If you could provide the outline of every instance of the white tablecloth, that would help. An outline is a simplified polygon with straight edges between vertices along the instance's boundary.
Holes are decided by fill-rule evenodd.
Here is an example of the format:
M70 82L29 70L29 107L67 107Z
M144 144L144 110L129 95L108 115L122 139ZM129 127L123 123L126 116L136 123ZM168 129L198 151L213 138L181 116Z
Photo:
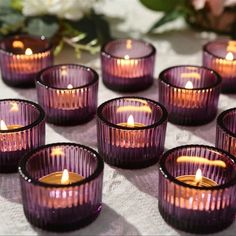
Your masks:
M72 235L183 235L184 233L176 230L165 223L158 211L158 201L157 197L158 179L158 164L142 170L124 170L115 168L105 165L105 169L103 195L103 209L100 215L95 222L85 228L69 233ZM189 29L182 28L180 21L165 27L165 29L172 28L180 30L169 31L165 33L148 36L142 34L157 17L156 13L143 8L137 0L104 0L102 5L99 9L103 12L112 17L113 32L116 36L125 37L129 33L134 37L138 37L151 42L156 46L157 50L156 70L155 73L156 78L162 69L173 65L182 64L201 64L201 47L207 41L215 37L215 34L193 32ZM23 235L36 235L47 234L47 232L41 230L33 227L28 223L24 215L22 207L20 190L17 174L0 174L0 234ZM206 125L197 127L182 127L168 124L165 147L167 149L186 144L207 144L214 145L215 139L215 130L216 122L214 121ZM94 119L90 122L83 125L72 127L60 127L52 125L47 125L46 130L46 143L65 141L75 142L84 144L96 149L96 124ZM56 59L56 63L81 63L94 68L100 73L100 67L99 56L84 54L81 60L76 59L70 49L65 49ZM36 101L36 94L35 89L15 89L8 87L0 80L0 99L7 98L22 98ZM122 95L122 94L111 91L104 87L100 77L99 92L99 104L109 99ZM220 95L219 113L228 108L236 106L235 95ZM145 91L133 94L157 100L158 96L157 82L151 88ZM235 235L236 229L236 223L221 233L225 235ZM123 22L117 18L120 17L126 20Z

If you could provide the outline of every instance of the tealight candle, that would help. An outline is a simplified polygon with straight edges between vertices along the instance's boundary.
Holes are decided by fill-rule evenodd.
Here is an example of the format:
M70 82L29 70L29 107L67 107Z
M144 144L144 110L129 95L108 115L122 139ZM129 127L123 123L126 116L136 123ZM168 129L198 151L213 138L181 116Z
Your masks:
M221 230L232 224L236 211L234 207L236 202L235 195L236 186L234 183L236 179L236 159L232 155L214 147L199 145L186 145L169 150L161 157L159 170L160 170L158 191L159 209L162 216L166 222L175 227L182 230L193 233L213 233Z
M18 170L19 170L22 192L22 197L25 215L29 222L34 225L43 229L53 231L65 231L77 229L86 225L94 221L101 211L102 197L102 191L103 171L104 165L102 159L95 151L88 147L82 145L71 143L56 143L39 147L26 155L20 161Z
M203 65L214 70L220 74L222 78L222 92L227 93L235 93L236 91L236 41L234 41L228 40L230 41L222 40L215 40L204 45L203 50Z
M6 38L0 41L0 65L2 76L3 81L7 84L11 86L24 87L29 87L35 86L35 78L38 72L44 68L53 64L53 51L52 46L47 39L43 37L39 38L30 36L23 35L21 36L17 36Z
M66 64L64 65L57 65L47 68L39 73L36 84L39 104L43 107L46 113L47 119L48 122L59 125L73 125L87 122L93 118L96 112L97 104L98 82L98 74L90 68L81 65L73 64Z
M131 169L136 168L142 168L156 163L164 149L165 134L166 130L167 118L168 115L164 107L160 104L148 99L140 97L122 97L110 100L100 105L97 111L97 122L98 144L98 151L106 162L111 165L123 168L127 168Z
M64 185L65 184L69 184L77 182L83 180L81 179L85 179L82 176L76 173L72 172L68 172L67 168L62 171L60 171L54 172L40 178L39 181L43 182L44 183Z
M168 68L160 73L159 80L159 100L166 108L169 114L169 121L176 124L183 125L198 125L207 123L214 119L217 113L218 103L220 93L221 83L221 79L219 75L215 72L209 69L204 67L183 65L184 66L176 66Z
M236 156L236 108L232 108L222 112L218 117L217 119L216 136L216 147L217 147L226 151L230 153L235 156Z
M5 173L12 172L16 172L17 168L18 162L23 155L32 149L37 147L45 143L45 114L41 107L34 103L29 101L17 99L6 99L4 100L0 100L0 172Z
M119 39L108 42L102 49L101 52L102 74L104 84L109 88L113 90L126 92L143 90L150 86L153 82L153 77L156 51L153 45L140 40L128 39Z

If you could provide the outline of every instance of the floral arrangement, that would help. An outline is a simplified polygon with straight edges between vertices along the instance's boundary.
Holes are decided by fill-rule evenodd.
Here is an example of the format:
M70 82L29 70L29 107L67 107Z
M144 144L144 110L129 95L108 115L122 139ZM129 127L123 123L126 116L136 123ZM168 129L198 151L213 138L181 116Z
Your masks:
M157 11L164 12L164 15L150 28L149 32L153 31L157 28L164 24L174 20L180 17L184 17L190 25L195 26L201 29L211 30L215 31L219 33L223 33L232 34L235 38L236 34L236 0L140 0L141 3L150 9Z
M106 41L110 39L110 35L109 26L103 16L96 13L93 7L96 2L102 0L0 0L0 38L10 35L19 34L43 35L46 37L51 39L56 46L55 49L55 54L59 53L65 44L67 44L74 48L77 56L79 57L82 49L91 53L96 53L100 48L99 46Z

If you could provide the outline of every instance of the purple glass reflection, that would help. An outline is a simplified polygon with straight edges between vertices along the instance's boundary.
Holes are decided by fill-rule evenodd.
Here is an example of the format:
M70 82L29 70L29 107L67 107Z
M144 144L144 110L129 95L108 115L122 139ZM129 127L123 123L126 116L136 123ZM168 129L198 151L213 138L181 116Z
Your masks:
M159 188L158 190L159 210L162 216L167 223L181 230L193 233L213 233L224 229L234 222L236 198L236 187L235 183L236 177L236 160L232 155L214 147L199 145L189 145L177 147L168 151L162 156L160 163ZM200 168L203 178L197 184L196 175ZM189 175L192 177L191 186L190 182L186 182L186 178L190 179Z
M2 77L3 80L7 85L17 87L34 87L37 73L43 69L53 64L53 50L51 45L47 39L43 38L39 38L31 36L21 35L23 36L17 36L6 38L0 41L0 65Z
M148 99L139 97L121 97L106 102L99 106L97 113L97 115L98 150L104 161L111 165L123 168L133 169L136 168L143 168L157 162L164 149L164 144L166 131L167 119L168 114L165 108L160 104Z
M32 102L18 99L7 99L3 100L0 100L0 172L2 173L17 172L17 168L19 160L29 151L45 143L45 114L41 107L36 104Z
M88 121L92 119L96 112L97 105L98 83L98 75L95 71L90 68L81 65L71 64L67 64L63 65L58 65L47 68L41 72L38 76L36 84L39 104L43 107L46 113L47 118L47 122L59 125L73 125L83 123Z
M159 80L159 102L163 104L166 108L169 113L169 121L176 124L183 125L199 125L207 123L213 120L217 113L221 84L221 79L219 75L215 72L211 70L204 67L185 65L181 66L176 66L168 68L160 73Z
M214 40L216 41L208 42L203 48L203 65L214 70L220 74L222 78L222 92L227 93L235 93L236 91L236 41Z
M22 197L25 216L31 224L46 230L53 231L67 231L77 229L87 225L96 219L101 210L102 200L102 193L103 171L104 165L100 156L93 150L88 147L82 145L70 143L56 143L41 147L24 156L19 165L19 170L22 192ZM66 170L79 174L85 179L69 184L50 184L39 181L39 179L54 172Z
M156 51L153 45L140 40L128 39L119 39L108 42L102 49L101 52L102 74L104 84L109 88L116 91L131 92L143 90L149 87L153 82L154 67L155 61L155 57Z
M217 119L216 138L216 147L220 148L226 151L227 151L233 155L236 156L236 108L232 108L223 112L219 115Z

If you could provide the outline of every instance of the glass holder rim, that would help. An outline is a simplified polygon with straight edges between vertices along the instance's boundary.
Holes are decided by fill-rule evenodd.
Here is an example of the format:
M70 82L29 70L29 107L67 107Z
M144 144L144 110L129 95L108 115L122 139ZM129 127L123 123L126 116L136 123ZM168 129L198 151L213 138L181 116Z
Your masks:
M195 65L185 64L183 65L178 65L169 67L163 70L159 75L159 80L163 83L170 87L178 89L185 91L208 91L215 88L220 87L222 82L222 79L218 72L207 67L203 66ZM211 86L195 88L187 89L184 87L176 86L171 83L167 82L164 77L164 74L169 70L177 68L181 68L182 67L193 67L206 70L208 71L215 76L216 80L215 84L211 85Z
M202 144L190 144L186 145L178 146L176 147L168 150L163 154L162 155L158 164L160 173L162 174L164 178L169 180L172 183L179 186L191 189L202 190L208 191L221 190L228 188L236 184L236 176L231 180L226 183L215 186L209 187L203 187L190 185L182 182L178 180L170 174L167 170L165 166L165 162L169 154L174 152L180 149L187 148L198 148L196 147L202 148L206 148L210 150L215 151L221 154L227 155L232 162L236 165L236 157L235 157L231 154L223 150L216 147Z
M28 125L18 128L11 130L0 130L0 134L16 133L19 132L24 131L28 129L30 129L37 125L46 120L46 116L45 112L42 107L38 104L28 100L15 98L11 98L9 99L0 99L0 103L3 102L13 102L15 101L25 103L28 105L30 105L36 108L39 112L38 118L33 122Z
M46 89L57 90L62 91L67 90L71 91L85 88L89 87L99 82L99 76L97 72L91 68L80 64L74 63L64 63L62 64L53 65L48 67L47 67L40 71L36 77L36 83L46 88ZM43 82L42 83L41 77L46 71L51 69L54 68L61 67L64 66L73 66L77 68L80 68L87 71L92 73L93 77L92 81L88 83L81 86L75 87L71 88L73 89L63 88L58 88L53 86L49 86L49 85Z
M156 54L156 49L153 44L150 43L140 39L128 38L118 38L120 39L115 39L106 43L102 45L101 50L101 54L106 57L114 59L125 59L122 57L115 56L110 53L106 50L105 51L106 46L112 43L118 41L116 42L123 40L132 40L138 42L146 44L144 45L150 47L151 51L151 52L144 56L136 57L130 57L129 60L139 60L148 58Z
M104 168L104 163L102 158L98 152L87 146L81 144L69 142L58 142L56 143L52 143L44 145L41 146L29 152L24 156L23 156L19 162L18 167L18 172L21 178L30 183L36 186L40 186L46 188L63 188L78 187L90 182L95 179L103 172ZM89 176L80 181L69 184L60 184L60 185L41 182L32 177L26 169L26 164L29 158L34 154L41 150L42 150L55 146L61 146L59 145L72 146L77 147L81 149L85 150L91 153L97 160L97 166L93 173Z
M137 131L151 129L161 125L166 122L167 122L168 118L168 113L166 109L161 103L154 101L154 100L139 96L120 96L122 97L117 97L106 101L99 106L96 113L97 119L99 119L104 123L110 127L121 130L130 130ZM162 113L160 119L156 122L152 123L151 125L147 125L142 127L124 127L114 124L110 122L102 115L102 111L105 106L111 102L118 100L124 99L128 99L130 98L138 99L142 100L146 100L150 102L159 107L160 107Z

